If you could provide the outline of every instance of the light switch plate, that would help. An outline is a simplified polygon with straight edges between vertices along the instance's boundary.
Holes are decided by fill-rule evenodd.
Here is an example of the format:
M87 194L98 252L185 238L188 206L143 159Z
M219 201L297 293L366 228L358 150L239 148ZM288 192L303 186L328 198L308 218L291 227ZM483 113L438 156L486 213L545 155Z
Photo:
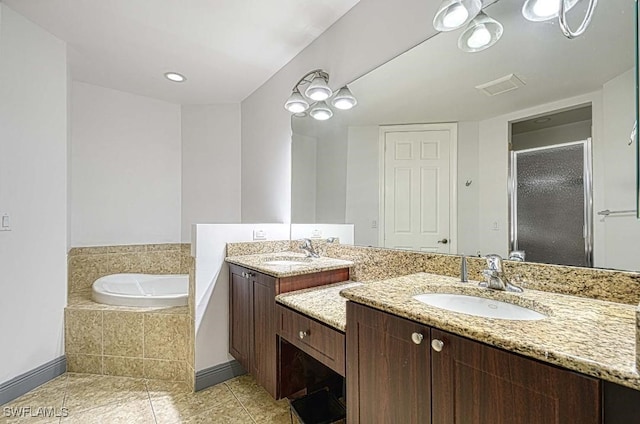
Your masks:
M8 214L4 213L5 214L0 214L0 231L11 231L10 220L10 218Z

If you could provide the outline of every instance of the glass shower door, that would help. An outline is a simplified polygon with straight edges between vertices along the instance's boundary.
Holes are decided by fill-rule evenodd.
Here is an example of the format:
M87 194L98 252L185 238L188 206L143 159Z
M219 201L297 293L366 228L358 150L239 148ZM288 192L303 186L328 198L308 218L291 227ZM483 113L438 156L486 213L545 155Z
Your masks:
M517 151L512 152L511 175L512 180L511 201L511 236L512 250L525 250L526 261L578 266L592 266L591 227L590 140Z

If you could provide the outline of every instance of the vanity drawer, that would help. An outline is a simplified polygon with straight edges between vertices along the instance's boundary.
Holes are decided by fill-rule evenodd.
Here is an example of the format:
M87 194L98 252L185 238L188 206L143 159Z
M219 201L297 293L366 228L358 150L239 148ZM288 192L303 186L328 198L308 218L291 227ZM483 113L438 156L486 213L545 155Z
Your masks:
M280 305L277 305L278 329L278 334L290 343L338 373L343 376L345 375L345 335L342 333L311 318Z

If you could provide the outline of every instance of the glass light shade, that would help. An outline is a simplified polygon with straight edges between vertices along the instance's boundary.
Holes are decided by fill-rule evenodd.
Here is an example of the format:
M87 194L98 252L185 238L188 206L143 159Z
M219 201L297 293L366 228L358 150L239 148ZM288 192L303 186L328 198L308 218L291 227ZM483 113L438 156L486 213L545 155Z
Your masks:
M494 45L501 37L503 33L503 27L500 23L482 12L480 12L477 17L472 20L460 36L458 40L458 46L462 51L469 52L478 52L486 49Z
M444 0L441 4L434 18L433 23L434 28L439 31L451 31L462 27L473 19L482 9L482 0Z
M526 0L522 9L522 14L527 20L535 22L544 21L558 17L560 12L561 1L565 1L565 6L567 11L574 7L580 0Z
M292 113L301 113L305 111L309 108L309 104L306 100L297 90L293 92L284 105L285 109Z
M322 121L330 119L334 114L325 101L322 101L315 104L311 109L309 113L311 117L317 120L321 120Z
M357 101L347 86L343 86L337 93L331 102L333 106L339 109L343 110L347 110L352 108L357 105Z
M327 82L324 78L320 76L316 76L311 82L305 91L305 95L311 99L317 101L323 101L329 98L333 93L331 89L327 84Z

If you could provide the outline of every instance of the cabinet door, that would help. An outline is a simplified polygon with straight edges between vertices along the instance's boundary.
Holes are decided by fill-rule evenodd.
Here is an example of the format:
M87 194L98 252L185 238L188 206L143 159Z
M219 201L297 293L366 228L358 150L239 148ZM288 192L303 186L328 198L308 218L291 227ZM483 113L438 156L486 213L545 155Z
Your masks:
M229 347L230 353L246 370L250 370L249 358L250 354L251 326L251 302L250 298L251 284L247 277L242 275L242 271L235 272L232 268L230 276L230 281L229 310L230 314L229 329Z
M275 297L275 279L257 273L252 285L253 309L253 338L251 358L252 373L258 383L264 387L273 397L277 399L277 351Z
M424 424L431 421L430 337L429 328L407 320L348 301L347 306L347 422L352 423L400 423L404 424L417 423Z
M434 424L488 423L497 424L561 424L574 423L587 424L600 422L600 384L599 380L552 366L438 330L431 329L432 339L439 339L445 344L440 352L432 352L432 414Z

